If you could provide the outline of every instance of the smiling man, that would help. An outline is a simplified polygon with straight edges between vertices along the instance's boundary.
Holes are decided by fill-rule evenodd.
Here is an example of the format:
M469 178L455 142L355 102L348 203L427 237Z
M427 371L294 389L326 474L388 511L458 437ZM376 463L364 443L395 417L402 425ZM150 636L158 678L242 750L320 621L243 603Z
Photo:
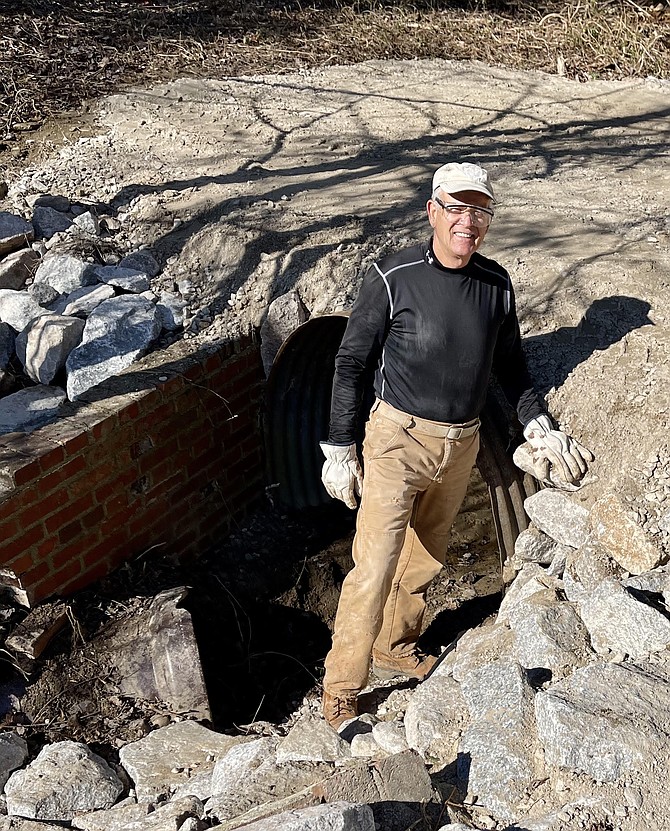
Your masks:
M321 477L328 493L356 509L355 493L362 496L353 548L354 567L344 580L335 623L332 648L325 663L323 714L335 729L358 713L357 695L367 682L371 655L377 676L403 675L423 680L437 659L417 651L428 585L444 564L449 531L463 500L479 446L479 415L484 405L491 371L516 410L541 472L552 468L552 478L575 483L585 474L591 453L555 427L532 386L524 359L512 285L505 268L478 253L493 219L494 192L487 171L468 162L445 164L434 173L427 213L433 232L431 239L374 264L365 277L336 359L328 441L320 444L326 459ZM354 438L368 370L374 370L375 400L366 428L363 449L365 485Z

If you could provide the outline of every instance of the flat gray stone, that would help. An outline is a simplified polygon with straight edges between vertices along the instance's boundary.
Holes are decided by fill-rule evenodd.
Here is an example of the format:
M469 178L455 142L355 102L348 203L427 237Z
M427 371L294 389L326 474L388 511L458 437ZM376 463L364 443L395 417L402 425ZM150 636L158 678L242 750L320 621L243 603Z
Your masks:
M45 283L61 294L68 294L83 286L91 285L97 282L94 272L94 266L68 254L49 253L43 260L35 274L34 283Z
M118 264L120 267L127 268L142 272L152 278L158 275L161 269L160 265L150 251L145 249L140 249L123 257Z
M527 669L543 668L551 670L553 677L560 677L577 667L584 666L593 656L588 633L573 603L560 600L553 589L545 589L532 595L509 614L508 621L516 640L516 657L520 664Z
M544 568L535 563L526 563L506 592L498 611L497 622L502 623L508 622L510 616L516 608L525 603L532 595L549 589L556 590L560 585L558 581L550 576Z
M67 374L67 392L70 400L75 400L93 387L110 377L117 375L145 353L150 345L160 332L160 322L154 305L145 299L130 294L106 300L96 307L87 319L81 344L71 352L66 364Z
M368 805L343 802L332 802L332 803L284 812L275 816L260 820L244 826L247 831L375 831L375 822L372 810Z
M41 306L48 310L58 313L58 305L63 296L57 290L45 283L32 283L27 289L28 295Z
M526 499L524 505L526 512L537 528L558 542L565 544L577 549L587 541L589 532L589 512L579 503L575 497L570 497L558 490L546 488L539 491Z
M372 735L378 745L389 754L401 753L409 748L408 744L404 724L398 721L381 721L372 726Z
M0 261L0 288L6 288L18 290L23 288L27 279L32 276L38 265L40 258L38 254L30 248L26 248L9 254Z
M489 722L477 722L466 730L460 743L457 770L459 778L463 783L467 783L467 793L470 798L476 797L477 804L489 810L499 819L510 823L519 817L519 807L527 790L536 778L533 763L534 746L525 728L514 732L504 730Z
M188 796L177 799L173 799L166 803L155 806L155 810L145 816L130 821L121 827L121 831L181 831L186 821L191 818L199 820L204 816L204 807L202 802L194 796ZM204 828L202 824L198 828Z
M455 652L452 671L454 679L461 681L469 672L502 658L510 658L513 654L515 640L514 636L507 625L495 623L495 625L481 626L465 632L458 642Z
M572 676L557 683L545 692L538 692L535 699L537 728L548 764L586 775L599 782L613 782L630 775L631 770L642 772L651 768L659 780L668 776L670 764L670 676L666 670L654 665L615 664L601 663L578 669Z
M68 356L81 340L84 328L84 321L74 317L48 314L41 316L32 321L16 338L16 352L29 378L37 383L48 385L65 365Z
M35 234L38 238L49 239L55 234L61 232L66 231L72 226L72 220L66 214L51 207L42 206L38 206L33 209L32 222L34 228Z
M208 800L206 805L208 816L225 825L239 818L249 822L278 813L288 808L303 807L314 804L320 801L312 792L311 788L326 779L332 774L332 765L328 763L289 763L277 765L274 750L268 758L250 772L246 778L224 792L214 795Z
M407 742L410 747L428 759L445 763L453 762L456 758L459 740L463 731L470 721L469 713L458 682L449 676L439 676L433 675L417 687L410 700L405 713L404 724Z
M184 311L188 304L181 298L168 292L161 292L159 301L157 307L163 329L167 331L175 331L183 326L184 318Z
M502 728L513 728L532 719L534 692L529 683L526 670L519 664L513 661L502 659L472 671L462 680L461 687L463 698L473 721L488 721Z
M193 721L185 721L172 724L155 731L139 741L128 744L120 749L119 754L121 763L134 783L138 801L147 801L169 793L188 782L189 776L213 769L216 761L234 745L243 742L244 738L227 736L208 729Z
M473 720L460 741L457 768L460 781L467 784L468 794L504 821L512 821L518 818L519 805L535 777L534 693L525 670L516 662L500 660L473 671L464 678L460 687Z
M86 317L98 306L104 301L114 297L115 293L113 287L103 284L98 285L87 286L77 289L61 299L58 304L54 305L53 310L59 314Z
M99 266L95 268L95 275L101 282L119 287L125 291L137 294L144 292L150 289L150 282L147 274L138 270L122 267L118 265L111 265L109 266Z
M70 741L63 741L44 747L36 758L27 768L17 771L11 775L5 787L8 814L43 820L69 821L79 812L110 808L123 790L123 785L116 774L103 759L95 754L83 744Z
M559 543L532 525L520 533L515 542L514 553L512 560L513 565L520 567L525 562L532 562L549 566L554 556Z
M0 321L9 324L17 333L23 330L32 320L41 315L49 314L48 310L39 305L27 292L8 289L0 289Z
M643 592L652 595L661 595L668 606L670 607L670 566L664 566L626 579L622 583L624 587Z
M308 714L299 719L286 736L282 739L277 748L277 763L282 763L294 761L325 762L334 761L348 757L350 753L350 747L322 718L313 716Z
M616 562L624 569L634 575L648 571L656 567L666 560L665 552L644 531L632 518L628 509L615 494L607 494L599 499L594 505L591 512L591 523L593 527L594 536Z
M34 229L32 224L21 217L8 212L0 211L0 256L23 248L34 240Z
M260 330L261 342L261 355L266 375L268 375L275 357L282 343L303 323L308 319L309 315L297 291L289 291L271 302Z
M274 760L277 740L269 737L265 737L231 747L216 763L213 770L211 780L211 794L223 797L232 795L243 788L245 783L262 764L270 758Z
M376 742L371 732L369 733L360 733L355 735L352 739L350 745L350 752L352 757L377 759L388 755Z
M407 829L413 820L403 823L402 806L397 803L415 803L416 808L433 798L432 783L424 762L418 754L412 751L405 752L377 759L373 765L364 760L355 760L338 768L334 774L311 789L314 795L330 803L343 799L367 804L382 803L377 809L388 807L388 812L377 816L379 827L385 829ZM394 808L398 815L394 816Z
M26 196L26 203L33 209L37 207L48 207L60 212L66 212L70 210L71 204L69 199L63 195L49 194L33 194Z
M118 685L121 693L142 700L158 700L164 702L174 712L183 712L204 720L212 719L190 612L180 605L188 591L183 587L177 587L160 593L154 597L149 605L137 614L127 616L107 627L95 641L96 650L106 654L118 673Z
M28 758L28 750L26 741L16 733L10 731L0 733L0 791L1 793L11 773L22 766Z
M570 553L567 558L563 578L563 588L569 601L578 601L581 597L595 589L605 580L619 580L623 578L623 569L609 555L602 546L590 543L578 550Z
M153 809L153 805L148 802L137 803L133 802L129 804L121 804L106 810L100 810L75 816L72 821L73 828L83 831L124 831L129 823L139 821L146 817Z
M0 399L0 434L15 432L30 432L58 419L61 406L66 402L66 396L60 388L48 386L28 387Z
M645 657L652 653L661 651L670 646L670 620L658 610L637 599L616 580L610 578L602 581L598 586L583 594L577 602L580 616L590 636L592 645L595 651L605 655L610 652L636 657Z
M73 223L79 230L90 236L95 237L99 235L100 230L100 226L98 218L95 214L90 211L85 211L74 218Z

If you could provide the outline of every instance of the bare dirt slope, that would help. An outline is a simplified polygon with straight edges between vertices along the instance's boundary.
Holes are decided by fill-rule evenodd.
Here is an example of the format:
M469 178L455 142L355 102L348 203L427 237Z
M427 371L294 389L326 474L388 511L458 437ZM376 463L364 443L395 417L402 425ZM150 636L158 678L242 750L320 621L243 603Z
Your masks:
M427 227L423 213L432 170L446 160L473 160L491 169L501 202L483 252L500 260L512 272L531 368L555 416L597 453L599 482L582 495L589 502L606 489L644 490L644 465L654 457L668 463L669 353L670 177L670 82L660 80L579 83L541 73L494 69L478 63L439 61L395 61L217 81L185 80L112 97L99 103L95 136L67 145L49 162L14 179L9 195L45 190L110 203L117 209L129 245L152 244L166 266L161 279L166 287L186 278L194 283L194 302L217 314L205 337L261 322L269 300L294 287L313 314L351 305L363 271L378 252L424 237Z

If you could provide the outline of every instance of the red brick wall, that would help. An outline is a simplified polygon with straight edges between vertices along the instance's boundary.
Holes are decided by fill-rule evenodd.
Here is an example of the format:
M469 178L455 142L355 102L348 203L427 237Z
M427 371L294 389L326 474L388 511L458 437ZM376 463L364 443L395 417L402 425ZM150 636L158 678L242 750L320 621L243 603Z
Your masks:
M126 560L154 546L185 559L197 555L227 532L231 519L263 493L262 438L259 413L264 380L258 348L251 338L244 339L194 359L126 373L135 382L135 391L106 397L75 409L71 415L30 435L18 434L0 437L0 518L0 583L12 585L32 603L53 594L68 594L101 577Z

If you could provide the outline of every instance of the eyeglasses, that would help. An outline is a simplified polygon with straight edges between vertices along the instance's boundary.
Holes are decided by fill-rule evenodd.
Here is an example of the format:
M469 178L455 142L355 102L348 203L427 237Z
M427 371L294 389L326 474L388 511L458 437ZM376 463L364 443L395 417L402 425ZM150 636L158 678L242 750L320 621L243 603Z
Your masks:
M474 224L480 227L484 227L489 225L494 215L493 210L477 206L462 204L447 204L437 197L433 197L433 201L441 207L447 216L449 218L455 221L469 212Z

